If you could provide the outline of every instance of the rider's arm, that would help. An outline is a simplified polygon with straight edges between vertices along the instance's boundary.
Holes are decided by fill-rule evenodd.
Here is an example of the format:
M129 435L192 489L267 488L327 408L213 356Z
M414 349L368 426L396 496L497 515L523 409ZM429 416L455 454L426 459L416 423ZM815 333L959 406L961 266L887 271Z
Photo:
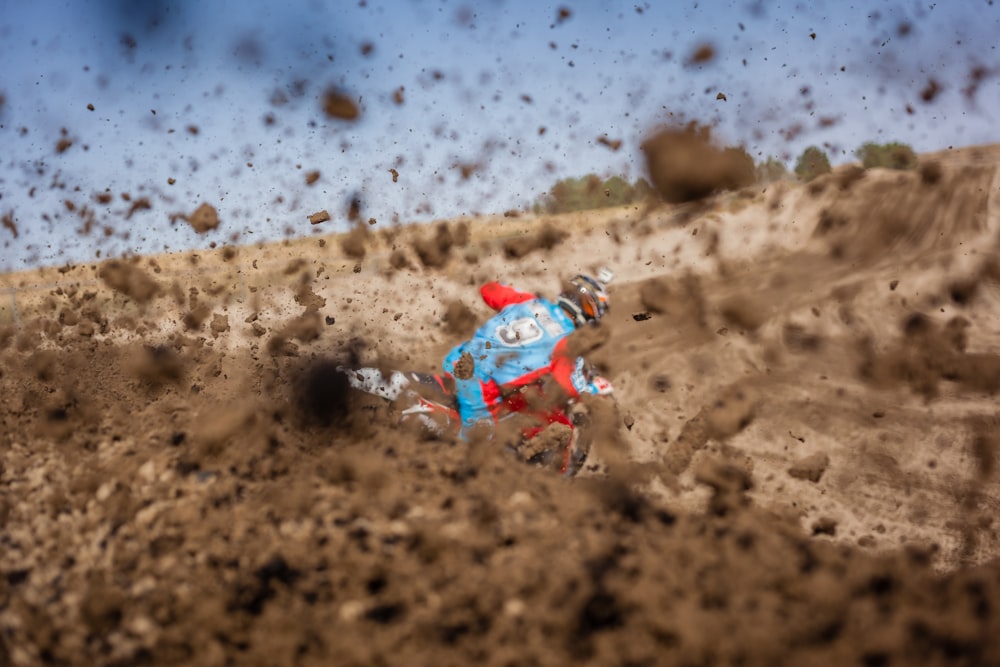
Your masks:
M612 390L611 384L605 378L586 372L586 361L581 357L573 357L568 354L567 339L563 339L555 346L551 370L553 377L570 398L577 398L581 394L590 394L597 395L610 394Z
M481 295L485 303L491 308L498 311L509 305L533 300L538 298L536 294L520 291L510 286L502 284L498 282L490 282L483 285L480 290Z
M553 378L567 394L571 398L577 398L584 389L586 384L578 368L577 358L568 355L568 341L565 337L557 343L553 351L552 358L551 373Z

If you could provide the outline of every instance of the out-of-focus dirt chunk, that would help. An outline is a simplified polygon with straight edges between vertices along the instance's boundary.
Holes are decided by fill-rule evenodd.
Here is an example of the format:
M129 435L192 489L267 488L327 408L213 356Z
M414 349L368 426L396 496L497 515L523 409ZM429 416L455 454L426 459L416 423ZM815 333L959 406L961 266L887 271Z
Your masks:
M97 275L111 288L133 299L140 304L146 304L162 292L160 285L143 270L128 262L120 260L110 260L102 265Z
M812 525L812 535L822 535L835 536L838 523L836 520L830 517L819 517Z
M920 164L918 169L922 182L927 185L935 185L941 180L943 171L940 163L936 161L928 161Z
M323 111L328 117L342 120L353 121L358 119L360 115L360 110L356 102L343 92L331 88L324 93L322 104Z
M640 286L640 302L645 309L654 314L663 315L672 322L692 322L703 328L707 325L707 308L699 277L689 273L681 281L680 285L676 285L666 278L659 277L646 280Z
M331 217L328 211L324 209L318 212L312 214L308 216L310 223L314 225L329 221Z
M723 302L720 306L720 313L728 325L738 327L750 332L755 331L767 321L768 309L765 304L749 295L738 295Z
M865 176L865 169L858 165L849 165L836 172L836 178L839 188L844 191L849 191L853 184Z
M824 453L820 452L804 458L796 462L788 469L788 473L791 477L802 480L818 483L828 467L830 462L828 456Z
M212 335L217 338L220 335L229 331L230 329L228 318L225 314L219 313L213 314L213 316L210 328Z
M142 382L155 387L165 384L179 382L184 374L184 364L182 358L169 346L143 346L134 351L129 359L128 368L132 374Z
M0 224L4 228L10 231L16 240L19 236L19 231L12 213L9 212L4 214L0 219Z
M290 344L291 340L298 340L302 342L310 342L319 338L323 328L323 321L317 310L307 310L302 315L289 321L278 331L272 337L268 342L267 350L273 355L295 356L294 345Z
M550 250L559 244L567 237L568 233L547 222L537 233L531 235L515 237L506 241L503 246L506 256L513 259L524 257L535 250Z
M450 258L451 250L455 244L455 240L448 225L440 222L435 228L433 237L416 239L413 243L413 248L421 262L427 268L443 268Z
M208 304L200 303L191 308L181 319L188 331L195 331L200 329L204 323L212 313L211 308Z
M362 259L366 256L367 244L370 235L366 227L359 224L354 226L354 228L340 240L341 247L345 254L352 259Z
M0 325L0 351L2 351L9 347L16 335L17 329L12 325Z
M654 189L666 203L679 203L698 200L718 191L743 187L752 183L755 179L753 160L742 151L735 149L720 149L711 144L709 129L692 124L683 129L671 128L661 130L643 142L641 148L645 156L647 169Z
M710 437L720 440L726 439L738 433L751 423L754 417L759 399L758 393L753 388L734 385L719 392L714 402L703 411Z
M317 295L309 282L303 281L300 285L295 294L295 301L302 306L308 311L317 311L326 305L326 298Z
M597 140L598 143L605 146L609 148L613 151L619 150L623 142L619 139L612 140L605 135L601 135Z
M702 64L710 62L715 58L716 52L715 47L708 43L703 43L697 47L692 53L689 59L690 64Z
M782 330L782 339L785 346L790 350L794 352L815 352L821 349L823 345L823 338L817 334L808 331L804 326L794 323L786 323Z
M393 269L398 270L412 268L410 261L405 252L401 249L397 249L392 251L389 258L389 264Z
M709 502L709 509L711 513L720 516L727 515L749 505L750 501L746 493L753 487L752 479L745 469L733 464L710 460L706 460L695 470L695 480L712 488L713 494Z
M209 204L203 203L190 215L185 219L197 233L202 234L217 228L220 223L216 208Z
M580 328L573 332L569 337L567 341L567 350L568 354L574 357L579 356L586 356L590 353L604 346L610 339L610 328L600 325L589 325Z
M211 461L221 453L229 442L247 430L254 422L256 418L254 406L243 403L222 407L215 407L202 413L195 424L194 429L195 454L198 459Z
M458 336L465 336L469 335L473 332L478 321L474 312L466 304L459 300L452 300L447 305L443 318L446 331L450 334Z

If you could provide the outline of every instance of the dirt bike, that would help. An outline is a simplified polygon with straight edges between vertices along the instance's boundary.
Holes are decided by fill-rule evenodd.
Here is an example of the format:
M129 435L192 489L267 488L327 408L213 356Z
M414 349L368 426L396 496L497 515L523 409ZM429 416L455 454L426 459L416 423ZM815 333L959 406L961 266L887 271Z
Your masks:
M519 441L507 445L529 464L557 467L564 476L574 476L582 469L589 453L591 442L587 412L581 401L572 399L556 404L538 398L546 393L542 383L533 383L504 393L501 404L495 415L497 432L510 420ZM431 435L457 437L461 426L455 393L454 379L446 374L435 374L406 371L384 371L366 367L353 369L341 367L352 388L386 400L399 410L401 424L417 425ZM589 371L589 380L600 396L611 396L613 392L611 382L599 375Z

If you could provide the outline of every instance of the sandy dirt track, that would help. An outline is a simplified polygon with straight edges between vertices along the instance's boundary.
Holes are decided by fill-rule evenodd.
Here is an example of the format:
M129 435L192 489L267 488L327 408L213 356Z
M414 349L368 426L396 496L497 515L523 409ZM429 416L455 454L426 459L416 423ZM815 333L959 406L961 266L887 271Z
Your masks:
M1000 434L995 392L1000 388L1000 176L994 162L954 158L910 172L839 170L808 185L772 184L681 206L613 211L603 222L558 238L575 225L569 217L511 247L509 239L467 242L458 226L399 232L384 252L360 254L364 235L343 248L355 270L333 270L332 248L318 249L256 293L216 290L195 270L167 284L142 259L93 278L129 294L95 308L85 289L56 289L47 314L0 332L0 664L425 665L815 665L1000 664L1000 545L995 518L1000 498L994 463ZM499 449L425 438L397 428L388 408L347 392L328 364L358 353L362 362L427 371L489 312L475 300L478 283L495 278L554 296L562 276L602 265L616 271L612 308L590 355L616 386L617 402L593 405L599 434L589 467L573 481L520 463Z

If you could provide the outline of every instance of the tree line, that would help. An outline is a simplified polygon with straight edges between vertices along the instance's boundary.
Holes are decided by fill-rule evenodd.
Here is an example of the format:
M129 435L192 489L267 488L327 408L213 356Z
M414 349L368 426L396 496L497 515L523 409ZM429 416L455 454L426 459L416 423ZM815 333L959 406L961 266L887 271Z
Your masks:
M600 177L594 173L579 177L570 177L559 180L548 191L537 198L532 207L533 212L552 214L621 206L643 202L654 193L646 179L640 177L631 183L621 176ZM827 153L817 146L809 146L799 155L790 173L784 161L772 156L756 162L743 148L729 147L725 151L741 154L740 159L753 166L752 175L748 173L748 185L755 183L767 183L794 177L805 183L833 170ZM896 142L881 144L866 142L854 152L864 169L881 168L902 170L915 169L918 165L917 155L910 146Z

